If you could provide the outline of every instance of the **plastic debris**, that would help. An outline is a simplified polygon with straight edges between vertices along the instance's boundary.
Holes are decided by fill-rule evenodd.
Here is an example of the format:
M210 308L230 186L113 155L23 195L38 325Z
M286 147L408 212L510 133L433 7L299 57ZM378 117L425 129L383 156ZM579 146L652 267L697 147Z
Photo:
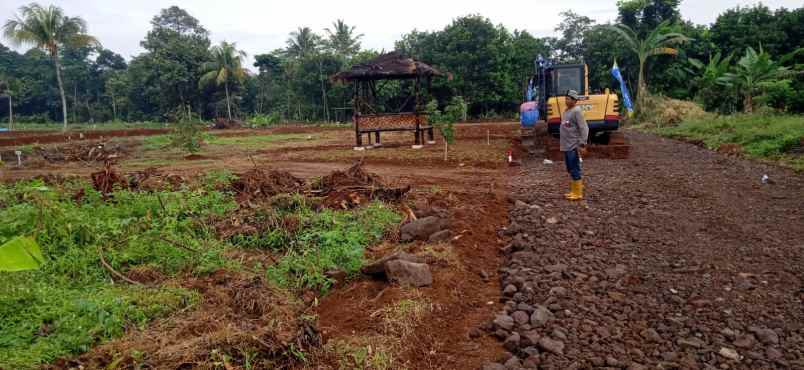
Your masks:
M764 184L768 184L769 182L769 176L766 174L764 174L761 179L761 182Z
M553 161L548 159L544 159L543 164L548 165L552 165L554 162Z

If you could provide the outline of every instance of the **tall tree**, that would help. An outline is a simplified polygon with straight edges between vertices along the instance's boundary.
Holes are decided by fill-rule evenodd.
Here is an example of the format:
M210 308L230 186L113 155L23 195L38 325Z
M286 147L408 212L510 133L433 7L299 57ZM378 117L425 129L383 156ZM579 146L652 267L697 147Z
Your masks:
M771 54L787 53L794 49L783 50L788 37L787 33L779 27L781 23L767 6L760 4L751 7L737 7L726 11L718 16L710 31L713 43L725 54L741 54L746 47L762 48Z
M202 111L204 100L198 88L198 82L201 76L201 66L211 60L209 34L199 21L183 9L174 6L163 10L151 20L152 28L141 43L146 52L137 56L132 60L129 70L131 86L131 99L139 111L144 113L146 119L162 119L177 120L190 114L191 108L195 106Z
M554 30L560 33L561 37L555 40L553 47L559 60L563 62L580 62L583 57L583 40L585 33L596 23L591 18L577 14L571 10L560 13L563 18L562 22Z
M9 117L8 128L10 131L13 127L13 117L12 96L10 84L9 80L7 77L0 75L0 97L6 97L8 101L8 111Z
M327 49L336 54L347 59L351 59L356 53L360 51L361 45L360 40L363 36L363 34L355 34L356 26L348 26L343 20L339 19L333 22L333 29L325 28L325 32L327 33L327 39L325 42Z
M678 8L682 0L618 0L617 4L619 16L619 22L631 28L640 36L645 36L657 27L663 22L667 21L674 24L682 19Z
M313 32L309 27L300 27L295 31L291 32L290 36L286 42L287 46L286 51L288 55L293 58L303 58L315 54L318 50L321 43L321 37Z
M201 70L205 72L198 83L202 88L213 83L218 86L224 85L228 119L232 121L230 89L230 83L234 83L241 82L245 77L246 73L242 66L242 60L248 55L243 51L237 50L235 43L230 43L223 41L218 45L212 47L211 52L213 60L204 64Z
M254 56L255 60L254 67L257 67L259 71L256 82L258 91L256 95L256 109L257 113L264 113L264 108L274 96L270 91L273 85L273 81L279 77L282 73L282 59L275 53L273 54L259 54Z
M641 107L644 97L647 92L647 87L645 79L645 66L649 57L660 55L677 55L678 49L671 47L689 41L689 39L682 34L673 32L667 32L665 28L669 25L669 21L665 21L660 24L646 36L641 39L634 30L623 24L619 24L611 27L611 29L618 33L625 42L631 52L636 55L639 63L637 106Z
M60 94L62 107L63 128L66 132L68 122L66 100L59 56L60 48L65 46L82 47L99 43L95 38L87 33L86 23L82 18L66 16L61 8L52 5L46 7L33 3L19 8L19 14L5 23L4 28L4 36L13 43L19 45L32 45L48 52L56 70L57 81Z

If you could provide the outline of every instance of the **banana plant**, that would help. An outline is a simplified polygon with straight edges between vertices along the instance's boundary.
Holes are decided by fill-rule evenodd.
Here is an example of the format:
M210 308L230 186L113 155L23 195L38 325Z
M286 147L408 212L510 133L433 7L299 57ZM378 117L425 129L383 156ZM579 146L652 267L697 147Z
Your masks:
M660 55L678 55L678 49L672 47L692 40L681 33L667 31L670 24L669 20L661 23L644 38L640 38L636 32L628 26L624 24L619 24L609 27L614 31L625 41L628 47L637 57L639 61L638 91L637 98L638 106L641 106L644 96L647 92L647 87L645 75L645 66L649 57Z
M804 52L804 47L783 56L776 62L760 45L759 52L748 46L745 53L738 61L731 72L725 73L722 77L718 78L718 82L726 86L738 88L743 98L744 113L749 113L753 112L755 105L754 99L772 84L788 81L791 77L798 73L800 66L790 67L784 65L795 57L799 53Z
M688 58L688 63L695 69L688 69L688 72L693 75L698 76L695 83L699 89L712 86L718 84L718 80L727 73L728 73L731 67L731 62L733 58L733 53L723 58L721 52L717 52L714 56L710 55L708 63L706 64L695 58Z

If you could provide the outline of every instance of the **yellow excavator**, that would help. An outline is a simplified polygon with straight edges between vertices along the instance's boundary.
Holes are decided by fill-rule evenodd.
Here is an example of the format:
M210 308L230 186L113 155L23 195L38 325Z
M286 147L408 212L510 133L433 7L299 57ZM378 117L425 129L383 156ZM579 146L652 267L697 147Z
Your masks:
M572 64L554 65L540 57L535 63L536 74L528 81L527 101L521 108L521 120L523 132L532 132L533 128L543 123L547 125L546 154L549 159L561 159L558 140L562 115L566 109L566 93L572 89L583 95L577 105L581 108L590 130L590 156L609 158L626 158L630 150L622 133L618 132L621 120L619 99L618 95L607 88L601 91L590 92L588 78L588 66L584 64Z

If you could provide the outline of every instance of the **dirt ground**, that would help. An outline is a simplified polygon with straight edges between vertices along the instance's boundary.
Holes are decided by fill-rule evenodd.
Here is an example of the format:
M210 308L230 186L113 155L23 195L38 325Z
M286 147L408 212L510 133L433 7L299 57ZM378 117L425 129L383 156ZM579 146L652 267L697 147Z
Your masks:
M447 243L398 243L392 238L368 251L369 260L400 249L426 256L433 271L433 287L410 289L364 276L338 285L326 295L299 297L304 315L313 315L324 343L298 369L372 368L377 369L551 369L624 368L633 369L804 369L804 214L804 176L774 166L716 153L688 144L629 131L625 134L633 146L629 160L589 159L584 162L587 196L584 202L570 203L562 199L568 182L563 163L543 164L544 153L537 147L528 159L517 145L518 123L461 124L446 161L442 142L414 151L411 134L384 135L384 148L355 152L351 129L283 128L270 131L240 130L216 134L237 141L206 145L196 159L167 149L147 149L141 137L125 138L133 149L115 162L121 173L155 167L163 173L186 178L222 168L239 174L257 167L286 172L304 179L315 179L363 159L366 170L382 177L390 186L413 186L406 201L414 209L442 208L448 210L453 240ZM87 176L104 167L100 161L75 161L6 167L0 175L4 181L41 176ZM159 327L167 325L163 319L148 331L122 339L117 345L170 334ZM255 136L290 135L279 141L251 141ZM186 322L200 313L185 312L167 321ZM524 166L510 168L505 158L509 150ZM770 177L768 185L759 181L765 173Z
M802 175L770 165L723 155L689 144L628 131L633 146L630 160L587 159L583 164L586 186L586 202L571 203L562 199L569 181L562 164L544 165L539 158L527 162L512 180L512 197L521 201L514 206L506 233L514 240L505 250L502 286L507 307L485 328L502 340L510 353L496 360L510 368L570 369L607 368L649 369L804 369L804 181ZM761 179L766 173L771 181L764 185ZM490 363L488 369L505 368Z
M372 368L443 369L478 369L483 362L501 355L502 349L494 339L483 335L478 329L491 314L500 309L498 268L501 263L499 251L507 241L497 233L507 222L508 201L506 184L513 173L505 159L518 134L518 124L498 123L461 125L445 162L443 142L417 150L411 148L412 135L392 134L383 136L385 147L363 151L352 150L353 132L349 129L320 129L282 128L268 131L248 130L214 133L222 137L247 138L253 135L303 135L299 138L261 145L241 141L232 145L208 145L194 158L169 150L147 150L141 147L142 138L122 138L131 150L116 160L115 167L121 174L153 167L163 174L188 179L208 171L225 169L237 174L257 168L285 171L304 179L319 178L337 169L345 170L356 160L363 160L365 170L378 175L389 185L413 187L405 201L414 209L442 208L448 210L453 241L435 245L423 242L400 244L392 239L368 251L370 259L401 249L427 256L433 272L433 286L419 289L405 288L365 276L337 286L327 294L313 299L308 294L300 298L308 307L302 311L307 315L314 314L323 340L320 353L310 353L310 360L298 368L344 369L344 359L361 350L377 353L382 351L391 358L382 363L372 360L361 363ZM109 357L107 352L130 346L147 352L152 338L172 335L182 324L205 315L209 308L205 305L197 312L186 312L156 323L145 331L132 333L74 361L60 361L54 368L69 368L79 363L85 366L101 366ZM41 176L87 176L103 168L103 161L65 161L61 162L30 162L20 168L9 167L0 176L5 181ZM422 307L414 322L402 322L412 317L395 309L410 302ZM344 348L351 352L339 355Z

